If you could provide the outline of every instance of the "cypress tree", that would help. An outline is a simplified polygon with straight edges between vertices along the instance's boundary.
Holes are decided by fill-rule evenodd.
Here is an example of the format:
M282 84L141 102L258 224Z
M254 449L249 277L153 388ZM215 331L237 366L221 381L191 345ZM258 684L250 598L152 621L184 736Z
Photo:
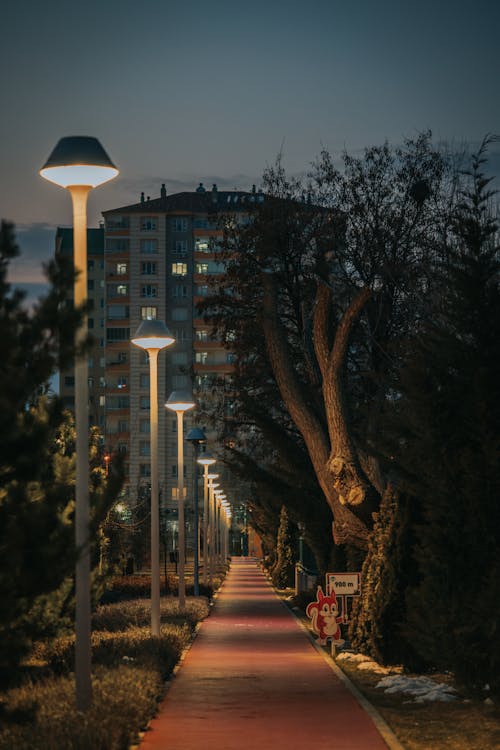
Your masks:
M500 488L498 425L500 420L500 304L498 247L495 242L498 226L490 211L493 194L483 170L488 138L473 158L455 213L447 256L437 267L441 296L434 301L433 316L421 329L401 381L402 402L398 408L406 423L397 459L406 476L416 503L421 506L422 522L417 526L415 555L420 581L406 593L407 615L406 637L430 667L454 672L460 682L474 691L489 683L492 688L499 689L500 641L497 624L500 620L499 578L500 506L498 500Z

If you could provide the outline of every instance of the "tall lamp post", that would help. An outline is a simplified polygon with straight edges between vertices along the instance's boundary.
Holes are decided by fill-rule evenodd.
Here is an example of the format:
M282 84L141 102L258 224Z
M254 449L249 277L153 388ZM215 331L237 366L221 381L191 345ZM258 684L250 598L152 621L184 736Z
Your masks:
M226 497L226 495L223 490L217 490L215 493L215 503L216 525L216 542L217 564L219 568L223 561L222 558L223 554L222 549L223 531L222 504Z
M209 487L208 495L209 515L209 567L210 583L212 583L215 570L215 556L216 552L215 548L216 534L215 526L216 522L215 501L215 489L219 487L219 484L215 482L219 475L215 473L208 473Z
M198 495L198 465L200 449L201 445L206 444L206 436L203 430L199 428L193 428L187 433L186 440L192 444L195 453L194 488L194 535L195 539L194 556L194 595L199 597L199 518Z
M185 609L185 538L184 499L184 461L183 438L183 419L185 411L192 409L195 405L192 395L188 392L183 390L172 391L165 406L177 414L177 434L178 462L177 473L178 484L177 488L178 508L178 523L179 527L178 546L179 558L178 567L179 589L178 601L180 610Z
M204 488L203 533L203 581L206 586L207 585L208 577L209 557L208 559L208 540L209 518L209 485L208 474L209 466L213 465L216 461L216 459L206 451L197 458L198 463L203 466L204 472Z
M131 342L148 353L150 380L150 434L151 506L151 635L158 637L160 633L160 552L159 529L159 489L158 464L158 355L161 350L173 344L175 340L168 330L164 322L159 320L142 320Z
M89 463L88 360L86 355L80 355L75 363L75 420L76 442L75 534L78 555L75 574L76 600L75 635L75 673L77 710L85 711L89 708L92 700L91 661L90 551L89 544ZM68 189L71 195L73 211L73 237L75 278L74 285L74 304L79 308L87 299L87 200L91 189L107 182L118 174L118 170L96 138L84 136L73 136L60 139L41 170L40 175L52 183ZM76 333L75 342L77 350L87 337L87 321L85 317Z

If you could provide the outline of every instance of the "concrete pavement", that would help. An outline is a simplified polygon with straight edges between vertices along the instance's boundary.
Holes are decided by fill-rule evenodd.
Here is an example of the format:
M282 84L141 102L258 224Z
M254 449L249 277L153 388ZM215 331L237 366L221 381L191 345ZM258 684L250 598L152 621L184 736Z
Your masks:
M231 568L217 598L212 614L203 622L197 637L172 681L157 717L152 720L140 746L140 750L281 750L384 750L401 746L376 714L374 720L356 698L314 646L300 625L277 596L255 561L247 558L233 558Z

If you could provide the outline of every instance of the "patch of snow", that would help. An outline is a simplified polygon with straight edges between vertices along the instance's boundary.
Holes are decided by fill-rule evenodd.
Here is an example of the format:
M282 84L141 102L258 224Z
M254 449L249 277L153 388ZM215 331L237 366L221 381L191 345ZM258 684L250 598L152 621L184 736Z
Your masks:
M356 662L371 662L371 658L362 654L354 653L345 651L338 654L337 660L342 660Z
M364 661L358 664L358 670L364 670L373 672L377 674L382 674L389 675L394 671L390 668L381 666L377 662L373 661Z
M436 701L445 702L453 701L457 699L456 690L452 687L444 683L438 683L430 678L423 676L410 677L403 675L390 675L381 679L376 686L378 688L383 688L385 693L400 693L409 694L415 697L415 702L419 703Z
M355 664L359 670L364 670L373 672L377 674L382 674L386 675L395 673L399 673L402 671L402 667L397 666L385 667L372 660L371 658L362 654L347 652L341 652L337 657L337 661L348 661Z

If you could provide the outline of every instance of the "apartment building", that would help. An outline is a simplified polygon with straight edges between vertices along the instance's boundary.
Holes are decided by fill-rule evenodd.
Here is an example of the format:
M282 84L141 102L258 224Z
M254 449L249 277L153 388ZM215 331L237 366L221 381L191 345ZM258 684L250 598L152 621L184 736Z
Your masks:
M159 480L163 507L176 508L173 499L177 485L177 429L175 415L162 407L173 390L192 388L198 407L184 416L184 435L194 425L206 427L210 438L210 430L206 419L208 402L215 397L222 399L221 410L231 414L232 354L219 342L211 339L209 328L196 313L196 303L209 292L209 278L223 271L218 243L222 237L221 219L229 215L235 221L246 222L251 203L264 200L260 192L220 191L215 184L207 191L201 183L196 191L168 195L163 184L158 198L145 198L143 193L138 203L104 212L105 334L105 358L104 431L107 450L126 452L128 481L127 490L132 504L142 485L148 484L150 469L149 415L149 370L146 354L129 343L142 319L153 318L164 320L175 337L175 345L160 353L158 370L159 418ZM188 500L192 495L194 469L192 449L185 445L185 479ZM230 491L231 480L219 464L220 482ZM188 502L187 516L188 536L190 519Z

